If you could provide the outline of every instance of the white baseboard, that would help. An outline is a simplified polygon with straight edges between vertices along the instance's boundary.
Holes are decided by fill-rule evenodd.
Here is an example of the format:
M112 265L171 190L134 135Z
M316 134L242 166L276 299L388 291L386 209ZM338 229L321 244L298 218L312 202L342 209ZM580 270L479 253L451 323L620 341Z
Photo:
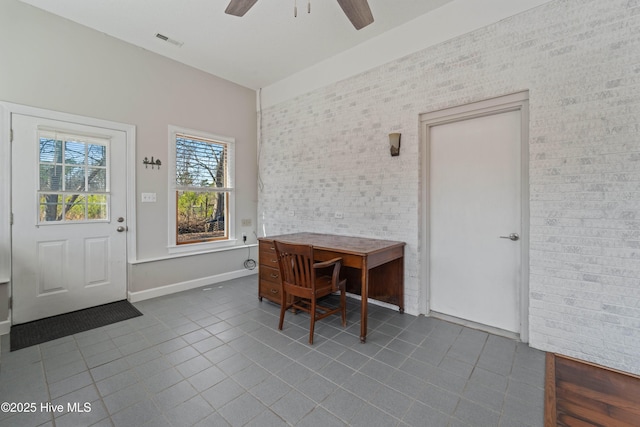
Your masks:
M235 271L188 281L173 284L136 292L128 292L128 300L133 303L162 296L169 295L174 293L193 289L238 278L257 274L257 270L243 270L245 269Z
M10 320L7 320L0 322L0 335L3 335L11 333L10 332L11 322Z

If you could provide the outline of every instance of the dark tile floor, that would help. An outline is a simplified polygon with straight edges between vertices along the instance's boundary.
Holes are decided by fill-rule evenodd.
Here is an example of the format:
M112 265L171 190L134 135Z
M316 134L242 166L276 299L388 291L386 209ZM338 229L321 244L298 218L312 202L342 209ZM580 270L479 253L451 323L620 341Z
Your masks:
M368 342L359 343L359 301L349 301L347 329L341 328L339 315L317 322L314 346L308 346L308 315L287 313L283 332L277 330L279 306L257 299L257 277L252 276L134 304L144 316L10 353L8 335L2 336L0 364L0 402L26 403L35 413L0 412L0 426L262 426L475 426L543 426L544 353L515 341L429 317L416 317L370 304ZM91 411L73 411L74 406Z

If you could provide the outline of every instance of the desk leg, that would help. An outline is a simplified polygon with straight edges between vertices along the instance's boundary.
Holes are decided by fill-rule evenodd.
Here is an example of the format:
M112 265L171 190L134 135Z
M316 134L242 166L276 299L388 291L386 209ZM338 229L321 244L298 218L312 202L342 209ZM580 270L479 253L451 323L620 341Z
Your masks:
M368 309L368 285L369 273L368 268L365 261L361 271L361 331L360 340L362 344L366 342L367 329Z

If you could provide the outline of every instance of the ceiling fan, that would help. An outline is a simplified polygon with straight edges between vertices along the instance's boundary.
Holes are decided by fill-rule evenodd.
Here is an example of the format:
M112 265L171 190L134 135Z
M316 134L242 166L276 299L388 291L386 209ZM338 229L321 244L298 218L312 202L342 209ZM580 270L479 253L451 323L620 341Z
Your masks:
M337 0L345 14L357 30L359 30L375 21L367 0ZM231 0L225 11L228 14L241 17L258 1L256 0Z

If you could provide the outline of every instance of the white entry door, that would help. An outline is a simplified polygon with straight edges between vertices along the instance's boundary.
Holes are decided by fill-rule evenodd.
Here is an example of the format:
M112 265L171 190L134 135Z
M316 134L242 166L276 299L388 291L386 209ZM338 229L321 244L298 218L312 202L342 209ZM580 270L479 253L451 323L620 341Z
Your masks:
M520 111L509 111L442 124L429 127L430 148L429 251L430 309L436 312L515 333L520 333L520 315L521 223L521 115Z
M17 324L120 300L126 299L126 134L120 131L12 113L13 142L12 147L12 294L13 298L12 323Z

